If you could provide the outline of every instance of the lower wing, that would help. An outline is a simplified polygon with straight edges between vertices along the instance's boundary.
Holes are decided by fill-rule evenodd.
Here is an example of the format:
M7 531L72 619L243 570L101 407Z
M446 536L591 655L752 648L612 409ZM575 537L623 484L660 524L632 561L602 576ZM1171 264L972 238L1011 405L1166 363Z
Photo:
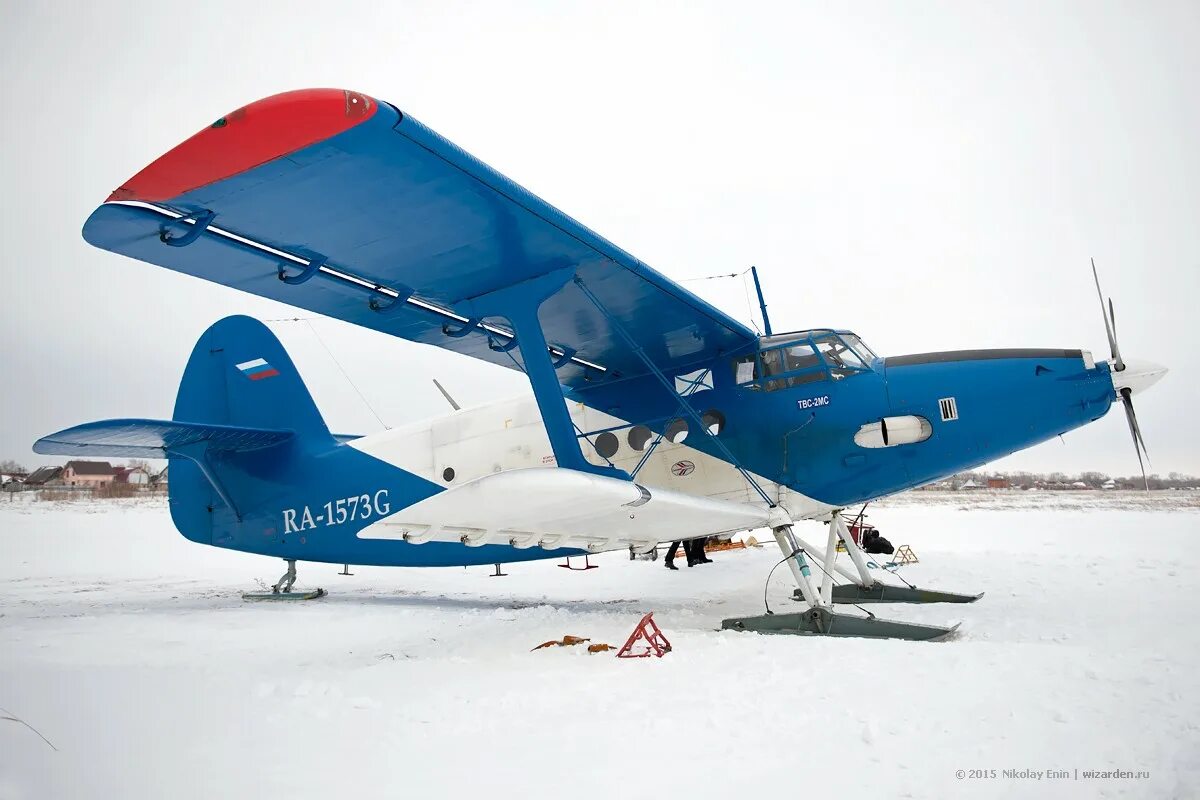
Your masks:
M659 542L759 528L769 524L769 511L766 507L704 498L662 489L649 490L632 482L565 469L537 468L496 473L448 490L399 511L359 532L359 538L404 540L413 543L458 541L469 546L496 544L517 547L576 548L592 552L628 548L647 551Z

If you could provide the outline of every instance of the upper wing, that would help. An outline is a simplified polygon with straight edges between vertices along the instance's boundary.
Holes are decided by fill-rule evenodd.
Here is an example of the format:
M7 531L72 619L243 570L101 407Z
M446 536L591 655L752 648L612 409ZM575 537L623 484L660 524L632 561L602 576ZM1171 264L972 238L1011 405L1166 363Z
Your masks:
M668 370L739 348L754 338L747 328L562 213L394 107L354 92L327 89L292 92L259 101L223 118L151 164L119 188L86 222L83 236L93 245L411 340L433 344L510 367L516 362L501 348L512 339L502 320L459 337L450 335L467 319L466 300L563 268L573 268L661 370ZM539 319L552 350L561 357L560 382L573 388L598 378L642 374L646 368L609 322L575 286L566 285L542 305Z

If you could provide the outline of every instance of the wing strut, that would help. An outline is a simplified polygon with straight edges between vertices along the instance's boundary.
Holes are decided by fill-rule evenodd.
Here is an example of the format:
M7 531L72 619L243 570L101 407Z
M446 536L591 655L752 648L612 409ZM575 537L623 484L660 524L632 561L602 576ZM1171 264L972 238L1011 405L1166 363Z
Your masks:
M503 316L512 325L517 346L539 408L558 466L592 474L628 479L627 473L612 467L596 466L586 461L581 450L574 425L567 409L556 370L568 362L576 352L571 348L560 345L555 347L561 355L553 357L546 341L537 312L544 301L555 294L575 276L575 269L570 266L469 299L464 303L472 318L457 331L444 331L448 336L463 335L475 329L484 317Z
M759 485L731 452L722 440L708 430L699 413L675 389L670 381L645 353L636 340L632 338L619 322L607 309L580 277L576 276L574 282L588 299L609 322L621 337L647 368L671 394L678 398L683 409L703 433L709 436L728 462L736 468L747 482L770 507L773 508L777 505Z

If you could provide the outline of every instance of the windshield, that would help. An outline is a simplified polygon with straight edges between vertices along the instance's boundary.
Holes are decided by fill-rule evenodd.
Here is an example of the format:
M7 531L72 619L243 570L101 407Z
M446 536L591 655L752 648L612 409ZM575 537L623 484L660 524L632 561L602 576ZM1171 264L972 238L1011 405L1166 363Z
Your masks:
M842 340L850 347L867 363L878 357L862 340L858 335L850 333L841 334Z
M840 379L854 373L868 368L863 359L837 336L831 335L815 340L815 345L829 367L834 379Z

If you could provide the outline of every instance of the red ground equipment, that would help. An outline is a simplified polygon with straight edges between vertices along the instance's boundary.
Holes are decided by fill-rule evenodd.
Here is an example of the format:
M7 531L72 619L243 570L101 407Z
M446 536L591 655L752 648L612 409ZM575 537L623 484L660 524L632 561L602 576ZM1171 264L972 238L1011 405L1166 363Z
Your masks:
M653 611L644 615L632 633L617 654L617 658L640 658L652 656L661 657L672 650L671 645L653 619Z

